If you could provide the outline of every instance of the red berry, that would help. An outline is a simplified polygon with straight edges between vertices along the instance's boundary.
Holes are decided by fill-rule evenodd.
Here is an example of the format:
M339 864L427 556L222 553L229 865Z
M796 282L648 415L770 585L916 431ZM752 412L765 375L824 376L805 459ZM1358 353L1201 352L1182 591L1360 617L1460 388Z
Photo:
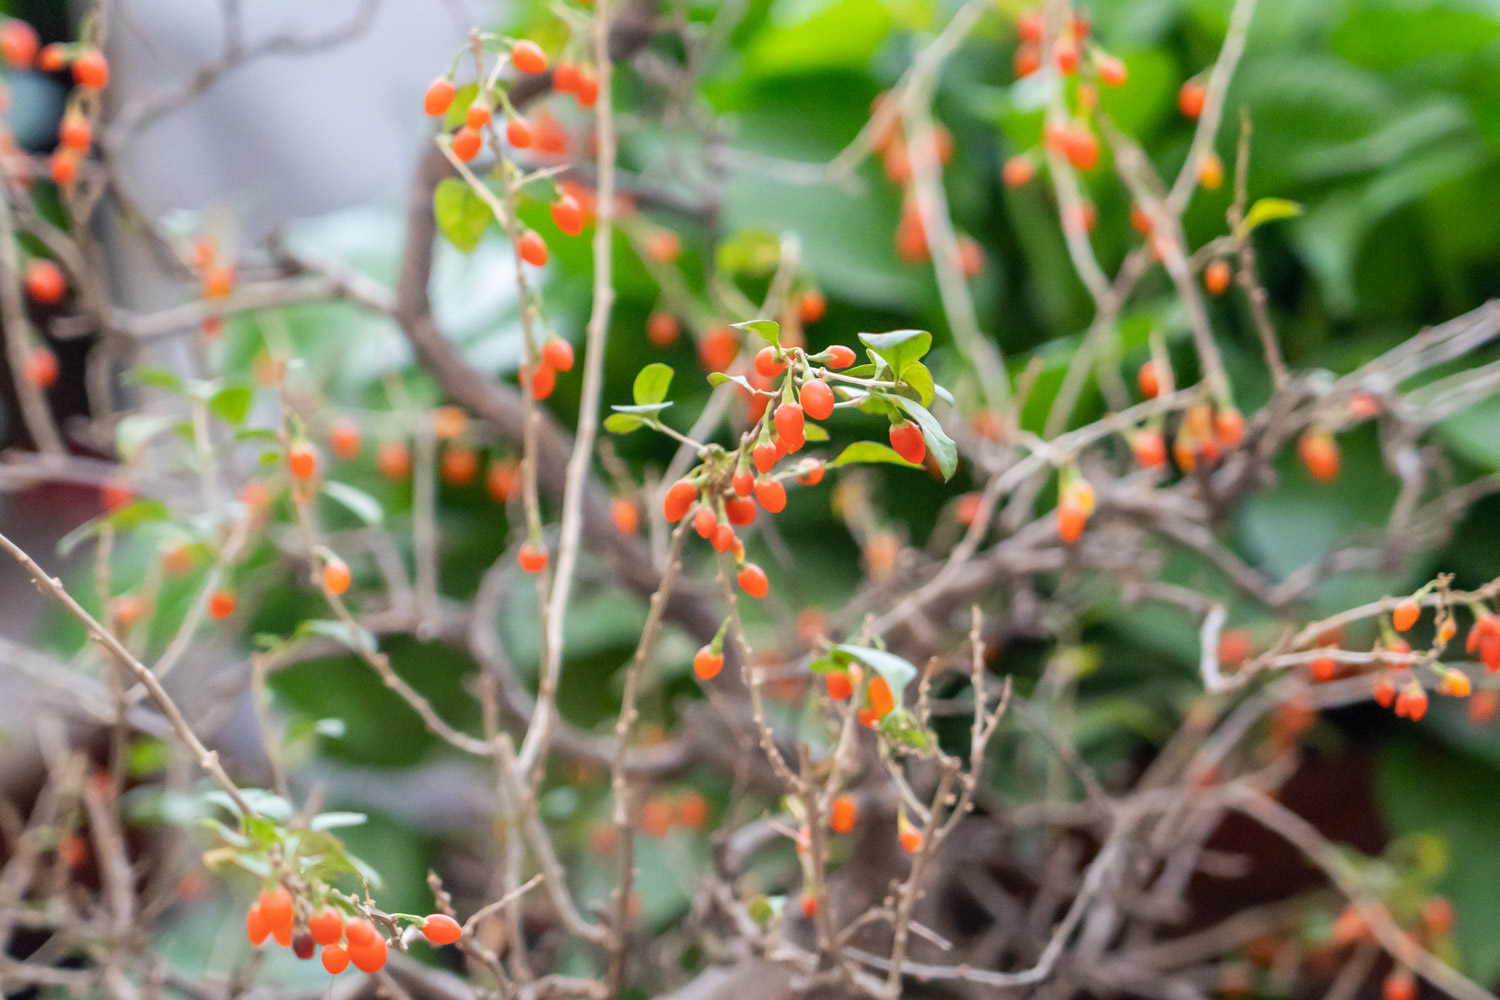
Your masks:
M1035 177L1036 167L1032 158L1028 155L1023 154L1012 157L1006 161L1002 173L1004 183L1011 187L1020 187L1026 185Z
M520 239L518 246L518 251L521 258L529 264L538 267L545 265L548 258L547 246L543 238L533 230L527 230Z
M827 367L836 370L846 368L854 364L856 360L855 352L850 348L844 345L833 345L826 352L828 358Z
M826 299L822 293L814 289L805 291L798 298L798 311L801 322L806 326L817 322L826 314Z
M324 969L331 974L337 975L346 969L349 963L349 956L344 948L335 943L324 948L321 959Z
M1206 97L1206 89L1202 83L1196 79L1190 79L1183 83L1179 91L1178 100L1178 107L1182 114L1189 118L1196 119L1203 113Z
M764 571L758 566L752 563L745 566L737 575L737 581L742 590L749 596L757 598L763 598L767 595L769 587L768 579Z
M1117 58L1098 50L1095 55L1095 65L1101 82L1109 86L1117 87L1123 85L1127 78L1127 72L1125 64Z
M259 908L272 935L285 947L290 943L295 919L294 904L290 893L284 886L278 885L273 888L262 891L258 901Z
M757 470L763 473L768 473L774 466L780 456L774 444L765 441L754 448L752 454L752 460Z
M1066 499L1057 506L1056 514L1059 537L1066 543L1074 542L1080 537L1086 525L1087 515L1082 507L1072 499Z
M1231 276L1231 271L1229 263L1222 259L1215 259L1205 268L1203 278L1205 289L1211 294L1216 296L1224 293L1229 287Z
M639 527L639 512L632 502L622 497L616 497L611 500L610 513L612 524L621 535L632 536L638 533Z
M806 416L818 420L826 419L833 413L835 398L832 390L827 383L819 379L810 379L801 386L799 401Z
M1382 983L1382 994L1383 1000L1414 1000L1416 993L1416 982L1411 973L1405 970L1397 970L1389 974Z
M87 119L82 114L71 112L64 116L59 128L59 140L62 145L81 153L86 153L90 147L92 139L91 128Z
M326 906L309 916L307 923L308 930L315 942L322 945L333 945L342 939L344 932L344 919L341 913L331 907Z
M574 363L574 351L572 345L566 341L555 337L548 340L541 350L542 361L560 371L570 371Z
M848 672L840 670L828 673L825 680L827 691L830 697L836 700L843 700L849 698L853 693L854 688L853 681Z
M345 933L348 943L351 947L361 945L367 945L373 941L379 936L373 925L367 919L356 917L347 923Z
M251 944L258 947L270 936L270 928L260 907L258 902L249 907L246 916L246 928L247 936Z
M524 149L532 146L534 139L533 131L529 123L524 118L517 117L507 120L505 132L507 140L513 148Z
M798 466L797 480L799 484L806 486L813 486L821 482L824 477L825 472L823 464L815 459L803 459Z
M701 506L695 516L694 528L700 538L707 539L711 538L718 525L715 513L708 506Z
M1137 463L1146 468L1158 468L1166 463L1166 446L1162 433L1154 430L1146 430L1137 434L1132 443L1132 450Z
M208 612L211 618L218 620L226 618L234 612L236 605L236 597L228 591L216 591L209 597Z
M669 313L661 312L653 312L647 319L646 327L647 339L654 346L661 348L668 347L675 343L679 335L679 325L675 316Z
M50 177L57 186L65 188L71 187L76 180L80 161L80 157L77 151L70 149L65 148L54 151L49 161L49 169Z
M38 347L31 352L26 360L25 377L29 383L39 388L49 388L57 382L59 375L58 361L52 351L44 347Z
M531 376L531 390L533 398L537 400L544 400L550 395L556 385L556 370L544 362L539 364Z
M482 144L482 137L478 131L465 125L454 134L452 141L452 149L455 156L462 162L472 161L479 154Z
M786 369L786 363L784 359L778 357L776 348L768 345L760 350L754 358L754 367L756 372L766 379L771 379L781 374Z
M36 32L29 23L20 19L7 19L0 27L0 57L10 66L16 69L27 69L31 67L36 57L39 46L39 40Z
M737 540L732 528L729 524L719 523L710 539L711 544L715 551L722 553L730 552L735 546Z
M913 464L921 464L925 458L926 452L925 440L920 429L916 424L904 421L890 426L889 438L892 448L904 459Z
M579 68L575 63L559 62L555 67L552 80L554 90L561 92L571 92L576 90L579 82Z
M1139 368L1137 380L1139 389L1144 397L1150 399L1159 395L1161 387L1156 361L1147 361Z
M779 405L772 416L780 440L784 442L789 453L795 453L805 445L805 417L801 407L789 402Z
M75 83L80 87L91 90L101 90L107 86L109 78L109 66L103 54L94 49L86 49L73 60L72 72Z
M749 497L753 491L754 483L754 475L746 468L740 465L731 479L731 486L735 493L742 497Z
M1072 38L1065 35L1057 40L1054 46L1054 59L1060 73L1066 76L1072 74L1076 71L1079 60L1079 51L1076 41Z
M1071 164L1077 169L1084 171L1092 170L1097 164L1099 157L1099 144L1092 132L1080 126L1066 131L1064 138L1064 152Z
M674 483L667 491L664 497L664 515L667 522L675 523L684 517L698 497L698 487L685 478Z
M66 281L61 269L52 261L42 258L35 258L27 264L24 279L24 283L27 294L33 301L43 304L54 304L61 300L66 289Z
M341 559L334 557L329 559L324 568L324 584L332 593L341 595L349 589L351 582L351 572L347 564Z
M36 67L43 72L56 72L62 70L67 64L66 47L60 43L50 43L42 48L36 60Z
M850 832L854 827L857 817L857 806L852 796L840 795L833 801L830 811L830 826L833 831L841 834Z
M906 827L900 831L899 840L902 849L908 853L915 853L921 848L922 836L920 831L911 827Z
M701 680L709 680L718 675L722 669L724 660L723 654L714 652L709 646L703 646L696 653L693 660L693 666L694 674Z
M409 448L403 441L385 441L379 446L376 457L376 467L381 476L391 481L403 480L410 475L412 462Z
M520 547L518 558L519 563L524 572L537 575L547 568L549 558L547 550L543 547L527 542Z
M465 123L468 127L477 131L483 129L490 121L492 117L491 109L480 99L476 99L470 105L465 114Z
M1022 79L1030 76L1039 70L1042 64L1042 58L1041 51L1038 45L1030 43L1024 43L1017 48L1014 58L1014 71L1017 79Z
M444 115L452 105L457 90L448 79L440 77L432 82L427 89L424 96L424 109L427 116L436 117Z
M1407 631L1415 625L1420 615L1420 605L1414 600L1409 598L1399 602L1392 612L1392 623L1395 629L1402 632Z
M596 103L599 92L599 81L597 75L592 71L586 68L581 68L575 92L575 96L580 106L584 108L592 107Z
M1044 15L1040 9L1029 11L1021 15L1017 21L1017 30L1020 40L1024 42L1037 43L1042 40L1045 28Z
M388 955L388 946L384 937L377 934L367 943L360 944L350 941L348 951L350 961L359 969L367 973L377 972L385 966Z
M570 236L578 236L583 230L585 223L585 215L578 201L570 195L564 194L551 205L551 215L554 222L563 233ZM650 323L648 319L648 336L650 332Z
M1215 415L1215 435L1220 445L1227 450L1237 447L1243 441L1245 426L1244 417L1237 408L1224 409Z
M976 278L983 270L985 257L984 252L979 243L969 236L963 236L959 238L957 247L960 271L965 278Z
M427 917L422 927L422 932L427 939L434 944L441 946L451 944L459 940L462 935L462 927L456 920L445 914L432 914Z
M329 436L329 447L331 452L341 460L351 460L358 457L362 449L362 435L358 424L350 418L340 418L331 428Z
M514 47L511 54L512 62L521 72L531 74L539 74L545 72L547 65L546 55L537 43L529 40L520 40Z
M726 515L731 525L744 526L753 523L756 515L756 503L749 499L738 497L732 497L725 500L725 507Z
M292 940L292 949L297 958L301 960L310 960L316 952L316 943L310 934L302 933L294 936Z
M667 229L656 229L647 238L644 249L647 257L656 262L665 264L674 262L681 251L681 239L674 231Z
M317 458L316 451L309 444L298 444L290 448L287 454L287 461L289 470L294 477L301 480L311 479L317 470Z
M1322 482L1329 482L1337 478L1340 462L1340 455L1337 443L1329 433L1319 430L1308 430L1298 441L1298 454L1305 466L1314 478Z
M769 513L778 513L785 509L786 502L786 492L782 483L778 480L762 478L755 483L755 496L758 503Z

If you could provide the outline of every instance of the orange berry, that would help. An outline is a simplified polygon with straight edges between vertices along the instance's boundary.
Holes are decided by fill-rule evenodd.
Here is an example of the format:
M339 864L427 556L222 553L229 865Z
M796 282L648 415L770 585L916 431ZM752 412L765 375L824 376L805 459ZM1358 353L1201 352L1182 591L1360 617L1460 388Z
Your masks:
M679 521L685 516L698 497L698 487L688 479L680 479L669 488L664 496L663 510L665 519L672 524Z
M456 92L454 85L446 77L441 77L431 82L424 95L424 111L428 116L435 117L444 115L452 105Z
M825 352L828 358L827 367L837 370L849 367L854 364L857 359L853 350L845 345L833 345Z
M322 945L334 945L344 937L344 919L341 913L331 907L326 906L311 915L307 921L308 930L315 942Z
M521 72L529 74L539 74L545 72L548 64L546 55L538 44L529 40L522 40L516 43L511 53L511 61Z
M1197 119L1202 113L1206 99L1206 89L1202 83L1196 79L1190 79L1182 84L1178 96L1178 107L1182 114L1188 118Z
M543 547L527 542L520 547L518 558L522 570L531 574L538 574L545 570L548 564L549 558L547 550Z
M658 263L666 264L674 262L681 252L681 244L680 237L673 231L666 229L657 229L650 234L645 243L645 253L648 258Z
M1310 671L1314 679L1319 682L1327 682L1333 680L1337 674L1337 663L1333 658L1321 657L1310 662Z
M1145 468L1158 468L1166 463L1166 445L1162 434L1155 430L1146 430L1137 434L1132 441L1132 451L1137 462Z
M1024 43L1017 48L1014 58L1014 70L1017 80L1030 76L1039 70L1042 64L1041 51L1036 44Z
M710 811L708 803L704 796L695 791L688 791L681 796L676 805L676 814L677 822L683 827L690 830L698 830L704 827L708 820Z
M669 313L661 312L653 312L648 316L646 324L646 332L648 341L654 346L660 348L668 347L675 343L679 335L679 325L675 316Z
M637 534L639 527L639 512L634 504L622 497L616 497L611 500L610 514L612 523L617 531L622 535L631 536Z
M376 466L379 473L388 480L397 481L407 478L411 472L412 462L409 447L402 441L392 440L381 443L376 453Z
M820 291L814 289L805 291L799 296L798 303L799 318L804 325L818 322L826 314L826 299Z
M1416 993L1416 984L1415 979L1409 971L1402 969L1390 973L1384 980L1382 986L1382 1000L1414 1000Z
M548 250L544 239L535 231L527 230L520 238L517 248L519 256L527 263L537 267L545 265L548 259Z
M877 675L871 679L868 691L869 706L879 717L883 717L893 711L896 706L894 695L884 677Z
M562 232L570 236L580 236L585 224L585 214L579 202L570 195L564 194L550 206L550 213L553 221Z
M1143 396L1148 399L1157 397L1161 390L1161 385L1156 362L1152 360L1144 363L1139 369L1137 378L1138 386Z
M599 91L599 81L596 73L587 68L580 68L578 81L575 91L575 96L580 107L589 108L596 103Z
M1449 900L1441 896L1434 896L1423 903L1421 910L1421 918L1423 923L1433 935L1445 935L1451 932L1454 926L1455 920L1454 908Z
M258 899L258 905L268 928L284 946L290 939L295 917L293 900L290 893L284 886L278 885L262 891ZM288 941L281 941L284 936Z
M66 47L60 43L50 43L43 47L37 57L36 64L37 69L44 72L57 72L66 67L67 63Z
M220 590L210 595L208 606L208 612L211 618L218 620L226 618L233 613L236 607L236 598L232 593Z
M348 921L345 931L346 938L350 946L367 945L379 936L373 925L367 920L360 916Z
M458 406L440 406L432 412L432 432L439 441L450 441L463 436L464 431L469 430L469 416Z
M388 956L388 946L385 938L377 933L370 941L360 944L350 940L348 950L349 960L360 970L367 973L377 972L385 966Z
M524 118L516 117L508 120L505 129L506 138L512 147L519 149L525 149L531 147L534 141L534 134L530 125Z
M1244 436L1245 424L1243 415L1236 409L1230 408L1217 413L1215 419L1215 435L1218 442L1224 449L1232 449L1240 444Z
M455 919L445 914L433 914L426 917L421 929L424 936L432 943L440 946L451 944L459 940L462 935L462 927Z
M18 19L8 18L0 26L0 57L11 67L17 69L27 69L31 67L36 57L39 46L39 40L36 32L30 24Z
M329 449L337 458L348 461L358 457L362 448L362 436L358 423L349 418L340 418L331 428L329 434Z
M1215 259L1205 268L1203 278L1205 289L1212 295L1221 295L1228 289L1231 278L1231 269L1229 263L1222 259Z
M740 339L735 330L725 325L710 329L698 346L698 355L700 363L706 371L724 371L728 369L738 354L741 346Z
M755 564L751 563L746 565L737 575L737 581L742 590L748 595L755 598L763 598L767 595L769 588L768 578L763 570Z
M892 447L902 458L913 464L921 465L926 455L926 443L920 428L916 424L904 421L892 424L889 430L889 440Z
M321 959L322 964L326 971L336 976L347 968L350 960L347 951L342 947L336 944L331 944L324 948Z
M1421 609L1417 601L1411 598L1407 598L1398 603L1392 612L1392 624L1397 631L1404 632L1414 626L1420 617Z
M777 349L769 345L757 352L753 360L754 370L763 378L769 380L781 374L786 369L786 361L777 356Z
M67 188L72 187L74 181L78 180L78 165L80 158L76 149L60 149L53 152L52 159L48 161L49 170L54 184L61 188Z
M333 593L341 595L349 589L351 582L351 571L347 564L340 558L332 557L325 564L323 577L325 587Z
M1459 698L1468 697L1472 692L1472 683L1467 675L1458 670L1451 670L1442 677L1441 688L1444 694Z
M1306 468L1315 479L1322 482L1329 482L1337 478L1340 464L1340 455L1337 443L1328 432L1314 429L1304 433L1298 443L1298 454Z
M661 797L652 797L643 804L640 819L641 828L647 835L658 839L664 837L671 829L673 818L671 806Z
M560 62L555 67L552 79L553 89L559 92L571 92L577 89L579 78L579 68L577 64Z
M441 461L441 475L444 482L452 487L465 487L472 483L477 473L479 461L477 452L471 448L454 446L445 449Z
M717 527L717 519L715 513L708 506L701 506L695 516L694 527L700 538L709 539Z
M555 387L556 381L556 369L544 362L537 366L531 377L531 394L535 400L544 400L549 396Z
M1095 65L1101 82L1108 86L1117 87L1121 86L1126 82L1127 72L1125 64L1117 58L1098 50L1095 55Z
M271 934L269 926L258 902L251 905L247 911L246 918L246 928L247 936L251 944L259 948Z
M902 849L908 853L915 853L921 848L922 840L921 830L906 825L899 833L899 841Z
M1064 499L1058 506L1056 510L1056 517L1059 536L1064 543L1072 543L1080 537L1086 527L1087 515L1082 506L1072 499Z
M857 816L857 808L854 798L848 795L842 795L835 798L830 808L830 827L834 832L842 834L850 832L854 827Z
M1207 190L1217 190L1222 184L1224 180L1224 165L1217 153L1209 152L1201 160L1198 167L1198 175L1199 183Z
M778 480L762 477L756 480L754 489L756 501L769 513L780 513L786 507L786 493L783 484Z
M842 670L827 673L825 680L827 691L830 697L836 700L843 700L849 698L854 692L854 681L849 673Z
M102 53L95 49L86 49L74 58L72 72L75 83L82 88L90 90L101 90L107 86L109 78L109 65Z
M128 629L142 618L146 609L145 601L141 597L131 594L121 594L112 599L109 603L108 607L109 617L118 629Z
M56 357L51 350L44 347L38 347L29 354L26 361L25 378L32 385L38 388L49 388L57 382L59 375L59 365Z
M478 131L465 125L454 134L451 143L454 156L462 162L472 161L479 153L482 147L482 136Z
M574 350L571 344L559 338L554 337L548 340L543 346L540 353L543 363L550 365L557 370L564 372L570 371L574 363Z
M1011 157L1007 160L1003 168L1002 175L1004 183L1010 187L1019 187L1024 186L1034 179L1036 172L1036 165L1031 156L1026 154L1022 154Z
M482 100L476 99L465 112L465 123L470 129L479 130L485 127L491 121L492 113L490 109Z
M66 280L62 271L55 263L44 258L35 258L27 264L24 277L24 284L27 295L35 302L43 304L55 304L61 300L66 290Z
M313 477L317 469L317 454L311 445L304 443L294 445L288 450L287 457L288 468L293 477L302 480L307 480Z
M1247 660L1253 652L1252 636L1246 628L1232 628L1221 633L1218 648L1218 656L1221 666L1230 667L1237 666Z

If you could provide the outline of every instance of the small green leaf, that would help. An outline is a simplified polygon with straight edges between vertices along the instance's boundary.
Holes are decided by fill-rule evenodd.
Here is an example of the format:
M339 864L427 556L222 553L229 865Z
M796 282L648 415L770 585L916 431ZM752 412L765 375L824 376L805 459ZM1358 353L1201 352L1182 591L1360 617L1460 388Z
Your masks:
M772 345L779 345L779 324L768 320L752 320L730 325L736 329L747 330L753 332Z
M728 274L740 274L754 276L770 274L780 262L780 240L771 233L759 230L748 230L735 233L719 245L716 255L719 271Z
M240 427L235 429L234 434L236 440L243 441L275 442L279 440L277 433L270 428L258 427Z
M137 384L149 385L179 394L184 394L185 390L183 381L180 376L164 368L153 366L140 366L126 373L125 381Z
M917 668L904 658L882 650L848 644L841 644L834 648L864 663L873 669L884 679L899 702L907 686L917 675Z
M116 448L122 459L128 463L136 457L140 449L148 440L170 427L174 422L173 418L158 414L135 413L126 416L120 420L116 430Z
M633 386L633 398L637 405L649 405L659 403L666 398L674 373L670 366L657 362L645 366L636 376Z
M363 825L368 820L368 816L363 813L342 811L337 811L318 814L309 821L309 830L320 831Z
M673 405L672 401L663 401L636 405L618 404L611 407L615 412L640 415L650 418Z
M935 383L928 369L920 361L909 363L902 375L902 381L917 393L917 399L924 406L930 406L934 397Z
M929 735L917 725L914 717L904 706L896 708L879 721L881 731L890 738L904 745L918 749L925 749L932 743Z
M1259 226L1268 222L1302 215L1302 206L1298 203L1287 199L1267 197L1259 199L1253 203L1236 231L1236 236L1242 238Z
M895 380L902 380L908 365L921 359L931 348L931 333L918 330L899 330L885 333L859 333L859 338L873 353L885 361Z
M836 458L827 464L827 468L836 468L852 464L873 463L887 463L912 468L921 467L909 462L888 446L872 441L861 441L850 445Z
M826 429L820 425L807 420L804 426L804 438L806 442L811 443L824 442L829 440L829 435Z
M624 434L629 433L643 426L645 422L639 417L631 414L621 413L613 413L604 418L603 427L607 432L615 434Z
M325 495L339 503L368 525L373 526L379 525L383 519L383 510L379 502L369 494L357 488L335 480L328 480L323 483L322 489Z
M209 398L208 405L211 411L222 420L232 425L237 425L243 422L248 414L253 398L253 391L249 386L235 385L220 389Z
M736 384L753 394L757 391L751 383L743 376L732 376L722 372L712 372L707 377L710 384L716 386L729 382Z
M957 462L957 451L955 443L948 437L935 417L920 403L902 396L890 396L920 427L929 450L933 455L944 478L949 480L956 470Z
M470 253L477 247L494 216L488 204L461 179L447 178L439 183L434 193L434 211L437 224L446 237L462 252Z
M372 654L377 651L377 645L374 635L359 626L351 628L341 621L325 619L309 619L299 623L293 635L299 639L318 637L331 639L357 652Z

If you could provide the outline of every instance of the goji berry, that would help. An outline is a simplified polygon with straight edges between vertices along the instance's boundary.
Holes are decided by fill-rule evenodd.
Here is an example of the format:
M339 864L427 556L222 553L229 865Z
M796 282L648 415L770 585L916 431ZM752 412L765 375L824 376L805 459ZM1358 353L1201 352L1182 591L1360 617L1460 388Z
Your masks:
M534 141L534 134L530 124L522 117L513 117L507 121L505 130L506 138L510 145L517 149L523 149L530 148Z
M348 461L358 457L362 449L362 436L358 423L349 418L341 418L331 427L329 435L329 449L337 458Z
M548 257L548 251L545 241L539 234L532 230L527 230L520 238L518 245L518 252L521 258L529 264L539 267L546 264Z
M763 598L767 595L769 588L769 582L765 572L757 565L752 563L744 566L737 575L737 581L742 590L751 597L758 598Z
M696 653L693 660L693 669L696 676L701 680L708 680L718 675L722 669L724 659L722 654L714 652L709 646L703 646Z
M570 195L564 194L550 206L550 211L553 221L562 232L570 236L580 236L585 224L585 213L577 200Z
M857 806L852 796L842 795L835 798L830 808L830 827L834 832L842 834L850 832L854 827L857 816Z
M1206 100L1206 88L1198 79L1189 79L1182 84L1178 96L1178 107L1182 114L1189 118L1196 119L1202 114Z
M1032 157L1027 154L1020 154L1009 158L1004 165L1002 172L1002 177L1005 184L1010 187L1021 187L1029 183L1034 179L1036 172L1036 166Z
M754 488L756 501L769 513L773 514L781 512L785 508L787 499L784 485L778 480L762 477L757 480Z
M675 343L679 335L679 325L675 316L665 312L653 312L647 317L646 330L648 341L654 346L661 348L668 347Z
M452 139L451 143L453 152L456 158L463 162L472 161L478 154L482 146L482 136L478 131L465 125L457 130Z
M322 965L328 973L336 975L342 972L348 967L350 959L347 951L342 947L336 944L331 944L324 948L321 959Z
M424 111L428 116L437 117L444 115L450 109L456 94L456 90L452 82L445 77L440 77L432 82L428 87L424 95Z
M632 536L638 533L639 527L639 512L633 503L622 497L616 497L611 500L610 514L612 524L621 535Z
M462 935L462 927L455 919L445 914L432 914L426 917L421 929L424 936L432 943L441 946L451 944L459 940Z
M663 508L665 519L669 522L675 523L684 517L698 497L698 487L686 479L680 479L665 492Z
M307 921L308 930L315 942L322 945L334 945L344 937L344 918L339 911L331 907L325 906L312 914Z
M62 270L53 262L44 258L35 258L28 263L24 277L24 284L27 295L34 301L41 304L55 304L61 300L66 289L66 281Z
M86 49L76 56L72 64L72 72L75 83L82 88L92 90L101 90L107 86L109 79L109 65L102 53L95 49Z
M523 571L532 574L539 574L548 566L549 556L547 550L543 547L528 542L521 545L517 558Z
M293 477L302 480L312 479L317 470L317 455L315 450L310 444L300 443L294 445L288 450L287 457L288 468Z
M28 22L9 17L0 27L0 55L9 66L18 69L27 69L31 67L36 57L39 46L39 39L35 30Z
M849 367L854 364L857 359L854 350L844 345L833 345L826 351L828 368L837 370Z
M236 598L231 592L221 590L211 594L208 604L208 612L210 617L214 619L224 619L233 613L236 607Z
M892 448L904 459L913 464L920 465L926 457L926 443L920 428L914 423L902 421L891 425L889 432L889 438Z
M773 415L773 419L779 439L783 442L788 453L795 453L805 446L805 419L803 410L795 403L787 402L778 406Z
M539 74L545 72L548 65L546 55L538 44L530 40L521 40L514 45L511 54L511 59L513 63L521 72L529 74Z
M1211 294L1216 296L1221 295L1228 289L1231 278L1231 269L1229 263L1222 259L1216 259L1209 263L1204 271L1203 281L1206 290Z
M51 350L44 347L38 347L29 354L26 361L25 374L26 379L30 384L39 388L49 388L57 382L59 375L59 365L56 357Z
M544 344L541 350L541 357L543 362L550 365L559 371L567 372L573 367L575 355L572 345L568 342L559 338L553 337Z
M351 571L347 564L341 559L337 557L331 557L325 565L323 576L324 584L332 593L341 595L349 589L351 582Z
M1397 631L1403 632L1408 630L1414 626L1420 617L1421 609L1417 601L1411 598L1407 598L1398 603L1392 611L1392 624Z

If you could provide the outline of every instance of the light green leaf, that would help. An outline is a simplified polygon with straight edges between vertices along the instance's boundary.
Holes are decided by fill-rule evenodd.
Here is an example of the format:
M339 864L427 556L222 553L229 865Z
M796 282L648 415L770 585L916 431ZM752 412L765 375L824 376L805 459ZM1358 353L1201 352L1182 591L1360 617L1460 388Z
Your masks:
M325 619L311 619L300 622L293 636L299 639L317 637L328 638L358 652L373 654L378 649L375 637L369 631L357 626L351 628L342 621Z
M957 451L955 443L948 437L935 417L925 407L913 400L900 396L891 397L920 427L929 450L933 455L944 478L951 478L956 470L957 460Z
M931 333L918 330L899 330L883 333L859 333L859 338L874 354L884 360L896 381L903 379L906 368L912 363L918 361L931 349Z
M741 376L732 376L722 372L712 372L707 377L710 384L716 386L729 382L735 383L753 394L757 391L745 377Z
M852 464L873 463L888 463L913 468L921 468L909 462L888 446L872 441L861 441L850 445L836 458L827 464L827 468L836 468Z
M639 417L631 414L621 413L613 413L604 418L603 427L607 432L615 434L624 434L629 433L643 426L645 422Z
M736 233L719 245L716 255L719 271L728 274L742 274L753 276L768 274L775 269L780 259L780 241L772 234L762 230L745 230Z
M850 644L839 644L835 649L857 659L873 669L884 679L899 703L907 686L917 675L917 668L906 659L886 651Z
M1298 203L1287 199L1266 197L1259 199L1252 204L1236 231L1236 236L1241 238L1262 224L1273 221L1302 215L1302 206Z
M363 490L335 480L326 480L322 488L325 495L339 503L368 525L375 526L383 521L383 510L379 502Z
M173 418L158 414L134 413L123 417L116 428L116 448L122 459L129 464L136 457L141 447L150 439L170 427L174 422Z
M180 376L164 368L153 366L141 366L131 370L125 374L124 378L127 382L144 385L149 385L182 395L185 391L184 383Z
M658 404L666 398L674 373L671 366L659 362L646 365L636 376L633 386L633 397L636 404L641 405Z
M811 443L829 441L829 435L826 429L820 425L808 420L804 426L804 437L806 442Z
M755 333L772 345L779 345L779 324L768 320L752 320L730 325L735 329L748 330Z
M232 425L237 425L243 422L248 414L253 398L253 390L247 385L231 385L223 388L214 393L208 400L209 409L219 418Z
M437 224L446 237L462 252L470 253L477 247L494 216L488 204L473 191L465 181L454 178L446 178L439 183L434 193L434 211Z
M339 811L318 814L309 821L309 829L316 831L321 831L362 825L369 819L365 813Z
M464 124L469 107L473 102L478 92L478 82L470 82L457 89L452 104L444 115L443 122L444 131L451 132Z

